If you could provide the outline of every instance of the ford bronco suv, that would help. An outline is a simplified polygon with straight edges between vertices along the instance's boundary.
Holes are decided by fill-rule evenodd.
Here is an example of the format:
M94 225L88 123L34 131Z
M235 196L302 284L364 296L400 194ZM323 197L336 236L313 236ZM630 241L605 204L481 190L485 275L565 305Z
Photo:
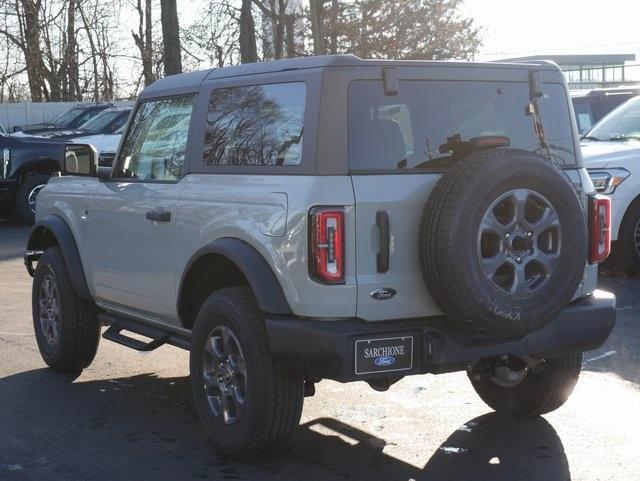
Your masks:
M55 370L81 370L92 362L101 337L144 352L168 344L189 350L194 404L218 451L229 456L249 458L284 449L298 424L304 399L321 379L365 382L382 391L406 375L466 371L475 390L493 410L517 416L537 416L563 405L579 377L582 352L602 346L615 324L615 297L596 289L597 264L609 254L610 200L597 196L581 160L575 121L563 75L552 63L516 64L362 60L352 56L326 56L261 63L182 74L160 80L143 90L126 128L111 170L98 167L94 150L89 145L67 144L63 177L53 178L38 196L36 217L25 255L26 268L33 276L33 315L36 338L44 361Z

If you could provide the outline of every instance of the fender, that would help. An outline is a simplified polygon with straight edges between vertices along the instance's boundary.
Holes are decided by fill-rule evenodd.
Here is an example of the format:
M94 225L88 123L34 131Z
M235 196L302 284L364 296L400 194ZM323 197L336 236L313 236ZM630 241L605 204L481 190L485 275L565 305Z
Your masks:
M236 238L226 237L214 241L198 250L190 259L182 275L178 299L178 306L180 306L184 281L193 264L205 254L216 254L226 257L236 265L247 280L257 300L259 306L262 311L272 314L288 315L292 313L291 309L287 301L280 283L267 262L255 248L246 242Z
M61 249L68 272L71 283L79 296L88 300L93 300L87 284L80 256L75 239L71 230L67 223L60 216L53 214L45 216L32 227L27 244L27 253L25 253L25 263L29 271L30 259L35 256L37 251L42 251L53 244L50 240L50 235L54 237L57 244Z

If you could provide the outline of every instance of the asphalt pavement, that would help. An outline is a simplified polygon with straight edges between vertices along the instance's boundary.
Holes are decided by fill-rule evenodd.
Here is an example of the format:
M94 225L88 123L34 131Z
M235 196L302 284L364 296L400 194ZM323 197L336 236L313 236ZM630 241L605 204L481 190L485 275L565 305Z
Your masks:
M563 481L567 480L640 481L640 279L610 278L601 280L601 288L614 291L618 297L618 323L606 346L584 355L583 373L571 399L558 411L533 420L515 420L494 415L478 398L464 373L407 377L382 394L372 390L364 383L343 384L327 381L318 384L316 396L306 399L300 428L290 451L279 459L250 464L228 462L214 455L192 407L188 379L188 353L168 345L146 355L103 340L94 363L79 375L60 374L47 369L38 352L33 333L31 314L31 280L21 262L28 228L8 219L0 221L0 480L172 480L209 479L330 481L335 480L446 480Z

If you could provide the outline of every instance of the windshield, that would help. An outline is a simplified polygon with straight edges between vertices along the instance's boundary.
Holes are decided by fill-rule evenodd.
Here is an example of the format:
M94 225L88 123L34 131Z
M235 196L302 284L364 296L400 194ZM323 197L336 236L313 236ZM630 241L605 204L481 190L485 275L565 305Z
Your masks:
M50 122L57 127L63 128L68 126L73 120L83 113L83 109L79 108L72 108L60 114Z
M629 100L614 110L600 121L585 137L590 140L605 141L640 140L640 95Z
M373 80L353 81L349 88L349 164L352 171L406 171L412 169L443 169L484 141L491 141L545 155L564 167L576 166L570 111L565 89L561 84L544 84L544 94L539 103L546 143L541 144L535 130L533 117L524 112L530 102L528 82L413 81L399 81L398 94L391 96L385 95L382 81Z
M105 110L98 115L81 125L80 129L84 130L91 133L96 133L111 132L121 127L126 121L126 116L122 110ZM114 125L110 125L113 121L117 121Z

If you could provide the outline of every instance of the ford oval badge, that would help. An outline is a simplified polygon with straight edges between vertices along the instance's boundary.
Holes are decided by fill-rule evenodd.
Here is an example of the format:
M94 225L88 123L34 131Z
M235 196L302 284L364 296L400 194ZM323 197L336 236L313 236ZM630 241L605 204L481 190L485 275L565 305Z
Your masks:
M376 358L374 362L376 366L381 367L393 365L395 362L395 357L391 356L384 356Z
M378 300L388 300L394 297L397 293L396 289L384 287L386 288L379 288L372 291L370 295L373 299Z

